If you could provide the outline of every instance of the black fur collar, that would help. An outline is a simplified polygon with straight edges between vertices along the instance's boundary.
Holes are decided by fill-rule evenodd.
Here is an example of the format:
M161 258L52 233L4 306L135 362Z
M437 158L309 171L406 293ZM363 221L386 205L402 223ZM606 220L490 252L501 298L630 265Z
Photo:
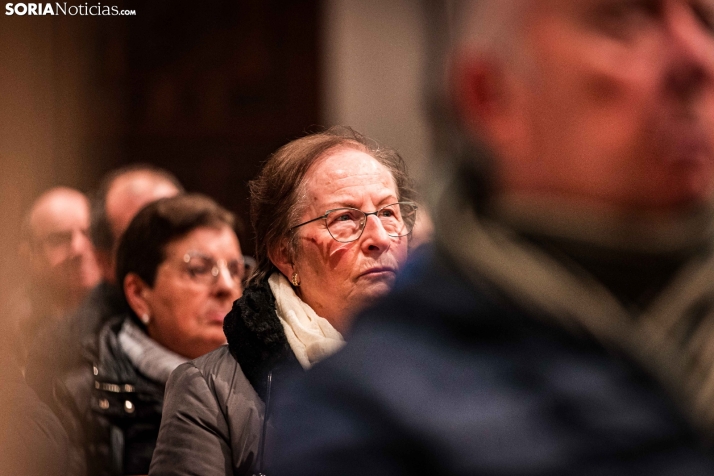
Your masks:
M267 376L270 371L283 364L298 363L289 345L284 331L275 311L276 305L274 296L266 279L259 283L255 283L245 289L243 296L234 302L232 309L224 320L224 332L227 338L230 352L240 365L243 372L260 397L265 401L265 396Z

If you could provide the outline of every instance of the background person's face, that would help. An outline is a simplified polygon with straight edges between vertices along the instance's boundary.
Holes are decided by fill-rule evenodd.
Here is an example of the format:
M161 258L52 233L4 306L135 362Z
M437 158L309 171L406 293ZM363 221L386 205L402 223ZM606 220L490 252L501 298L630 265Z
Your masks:
M371 300L386 293L392 286L397 271L407 258L408 237L393 238L388 236L376 216L369 216L360 239L349 243L341 243L334 240L326 228L323 219L298 228L298 252L294 266L300 277L301 283L298 291L302 299L320 315L331 320L338 330L344 331L344 320ZM312 166L306 176L306 188L307 206L299 221L305 221L324 214L326 210L343 207L352 207L367 212L376 211L379 207L399 201L395 183L389 171L368 154L350 148L340 148L330 153Z
M80 196L57 194L37 211L32 220L33 236L33 246L32 262L34 279L37 284L49 287L51 291L81 294L98 282L99 274L92 246L88 237L89 217L89 209L86 200Z
M161 198L176 196L179 192L175 185L165 180L159 179L141 171L126 173L114 181L106 197L106 212L113 234L115 246L118 246L121 236L128 227L134 216L146 205ZM115 283L116 249L108 251L98 250L99 263L104 280L110 283Z
M151 319L148 328L149 335L165 347L188 358L195 358L211 351L226 342L223 330L223 321L226 314L231 310L232 302L242 295L241 282L232 280L226 269L222 268L214 285L199 283L190 277L183 258L187 253L204 255L218 261L243 260L236 234L227 226L219 229L207 228L197 228L184 237L168 244L166 248L166 260L159 266L153 288L147 289L145 297Z
M702 202L710 198L714 187L714 103L713 92L714 38L712 34L714 2L707 0L537 0L532 3L525 25L525 54L519 69L514 108L522 111L518 120L524 133L520 138L520 159L530 163L530 170L520 176L503 175L506 188L558 195L626 209L650 208L661 209Z

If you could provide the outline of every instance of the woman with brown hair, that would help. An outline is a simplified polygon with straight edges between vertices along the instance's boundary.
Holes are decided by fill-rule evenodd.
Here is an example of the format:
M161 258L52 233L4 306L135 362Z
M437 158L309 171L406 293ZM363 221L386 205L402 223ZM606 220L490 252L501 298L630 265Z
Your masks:
M223 326L229 345L177 368L167 384L164 414L150 474L249 474L263 469L262 445L270 411L270 396L273 382L279 383L283 372L293 367L307 368L340 348L352 317L367 304L388 291L407 256L409 236L417 216L413 190L401 157L393 149L383 148L350 129L341 128L300 138L282 147L266 163L258 178L251 183L251 219L256 235L257 270L242 298L236 301Z
M235 231L233 215L208 197L195 194L188 194L159 200L148 205L135 216L121 238L117 253L117 282L121 284L129 311L115 316L102 326L96 341L88 342L82 353L84 365L54 383L59 415L65 424L70 440L68 475L109 475L144 474L148 472L161 421L165 385L170 374L178 365L218 348L226 342L222 329L224 317L235 300L241 296L244 273L244 261Z

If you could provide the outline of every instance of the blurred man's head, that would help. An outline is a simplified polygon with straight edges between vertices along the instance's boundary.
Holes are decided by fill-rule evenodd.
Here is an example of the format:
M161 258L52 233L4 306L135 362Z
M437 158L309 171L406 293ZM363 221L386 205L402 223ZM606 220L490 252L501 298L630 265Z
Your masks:
M174 196L184 191L178 179L165 170L146 165L134 165L111 172L103 180L98 190L92 209L92 219L91 236L95 246L98 260L104 280L111 283L115 282L115 249L120 238L137 212L147 204L160 198Z
M461 19L455 50L451 57L451 84L453 101L470 138L483 143L498 158L494 166L496 192L537 197L552 197L610 210L672 210L708 202L714 189L714 2L708 0L475 0L457 3L457 18Z
M71 188L57 187L45 192L34 202L25 220L24 227L24 237L21 247L22 253L28 260L31 279L35 293L43 293L43 298L48 298L59 314L77 304L98 281L100 277L92 245L88 237L89 223L89 203L84 194Z

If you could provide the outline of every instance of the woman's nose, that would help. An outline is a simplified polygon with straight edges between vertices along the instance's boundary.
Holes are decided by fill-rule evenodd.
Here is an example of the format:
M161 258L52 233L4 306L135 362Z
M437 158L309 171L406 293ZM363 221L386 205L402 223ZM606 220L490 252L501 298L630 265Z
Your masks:
M366 219L365 227L362 238L362 245L367 249L364 251L378 251L383 252L390 248L391 243L391 239L387 233L380 219L373 215L369 215Z
M215 279L214 287L218 292L227 293L240 292L242 284L240 281L232 276L227 266L223 265L218 265L218 274Z

